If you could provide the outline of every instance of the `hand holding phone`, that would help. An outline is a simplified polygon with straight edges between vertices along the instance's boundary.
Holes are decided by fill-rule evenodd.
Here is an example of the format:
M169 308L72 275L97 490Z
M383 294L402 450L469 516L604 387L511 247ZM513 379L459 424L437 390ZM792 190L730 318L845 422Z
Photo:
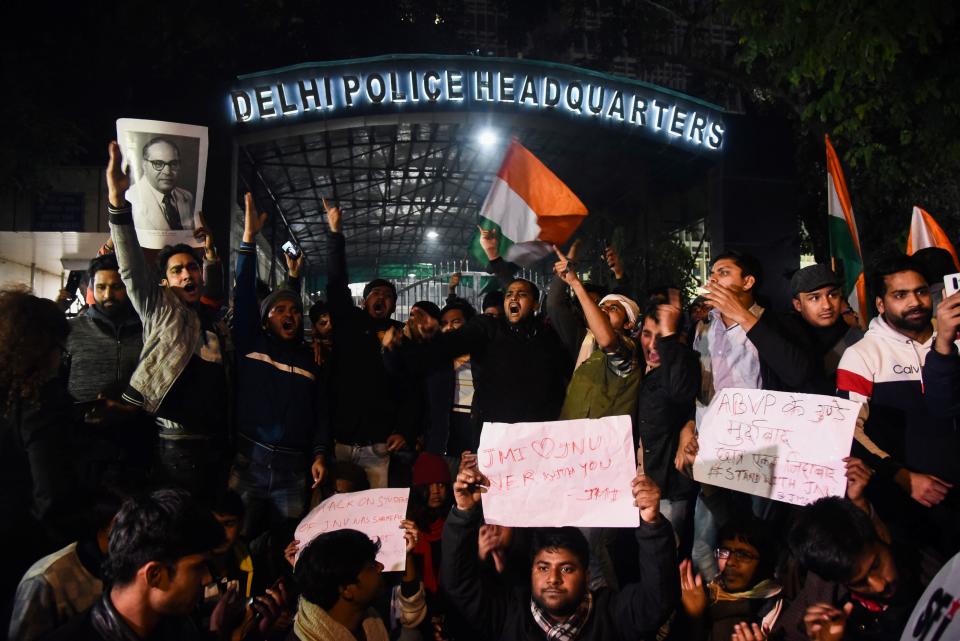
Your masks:
M948 297L960 291L960 273L956 273L952 274L944 275L944 292L943 294L944 298Z

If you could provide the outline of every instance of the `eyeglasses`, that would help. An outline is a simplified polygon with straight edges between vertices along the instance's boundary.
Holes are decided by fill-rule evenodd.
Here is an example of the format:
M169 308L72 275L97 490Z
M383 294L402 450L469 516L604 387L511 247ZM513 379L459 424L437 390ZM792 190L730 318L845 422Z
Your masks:
M165 167L169 167L171 171L175 172L179 170L180 164L179 160L166 161L158 160L147 160L151 165L155 171L159 172L163 171Z
M715 557L720 560L727 560L731 557L735 558L738 562L749 562L756 561L760 558L756 555L747 551L738 549L734 550L727 548L719 548L715 550Z

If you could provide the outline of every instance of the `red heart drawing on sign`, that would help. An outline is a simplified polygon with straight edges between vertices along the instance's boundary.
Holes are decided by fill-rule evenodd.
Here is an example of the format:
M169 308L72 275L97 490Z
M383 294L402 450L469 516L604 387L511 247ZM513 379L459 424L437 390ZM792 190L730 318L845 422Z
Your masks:
M555 443L552 438L545 437L537 441L531 442L531 449L538 455L543 458L549 458L555 447Z

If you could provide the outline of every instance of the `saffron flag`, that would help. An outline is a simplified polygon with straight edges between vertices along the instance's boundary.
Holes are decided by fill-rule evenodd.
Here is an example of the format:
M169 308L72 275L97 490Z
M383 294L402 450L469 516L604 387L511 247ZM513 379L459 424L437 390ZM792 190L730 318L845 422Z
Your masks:
M955 266L960 272L960 260L954 247L946 233L938 224L931 215L918 206L914 206L907 244L907 255L913 255L916 251L929 247L936 247L946 250L951 254Z
M855 218L846 184L839 161L828 135L825 135L827 166L828 230L831 256L834 262L842 261L843 269L844 290L850 307L857 313L863 325L866 320L867 306L866 291L861 248Z
M561 245L568 240L588 213L583 203L559 178L528 150L513 139L480 211L480 227L486 230L496 229L499 242L499 254L508 260L523 265L530 265L551 253L553 245ZM480 244L479 232L471 245L471 253L482 263L487 263L487 258Z

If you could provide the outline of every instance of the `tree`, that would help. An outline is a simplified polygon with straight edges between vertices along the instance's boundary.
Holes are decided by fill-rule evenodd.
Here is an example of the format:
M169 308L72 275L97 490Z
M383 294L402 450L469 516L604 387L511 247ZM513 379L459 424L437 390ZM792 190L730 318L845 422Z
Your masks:
M823 133L829 133L844 165L867 260L891 246L891 241L905 239L912 204L925 205L954 236L960 226L960 201L956 177L960 171L960 82L954 68L960 52L960 41L955 36L958 12L952 3L929 0L907 3L890 0L847 0L838 3L821 0L783 0L773 3L758 0L724 0L721 6L741 33L737 65L755 84L755 100L786 105L795 121L798 141L798 166L807 168L805 179L810 189L822 195L823 212L810 211L804 223L816 238L825 210Z

